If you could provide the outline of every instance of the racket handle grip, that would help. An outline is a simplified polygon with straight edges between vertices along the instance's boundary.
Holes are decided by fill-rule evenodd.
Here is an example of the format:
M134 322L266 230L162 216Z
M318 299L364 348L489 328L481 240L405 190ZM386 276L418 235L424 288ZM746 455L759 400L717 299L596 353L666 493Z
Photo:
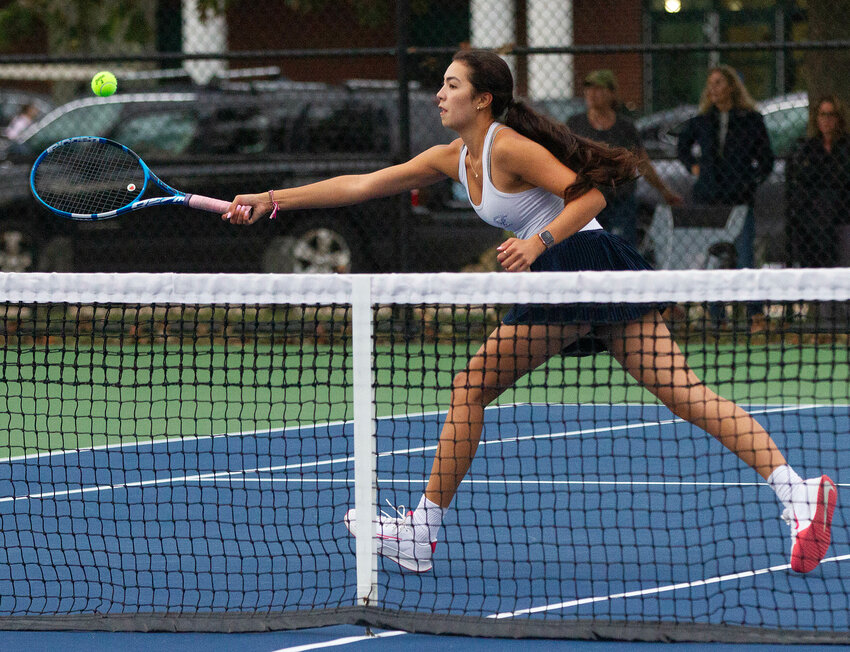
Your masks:
M230 205L230 202L225 201L200 195L186 194L184 202L189 207L210 212L222 214L226 212Z

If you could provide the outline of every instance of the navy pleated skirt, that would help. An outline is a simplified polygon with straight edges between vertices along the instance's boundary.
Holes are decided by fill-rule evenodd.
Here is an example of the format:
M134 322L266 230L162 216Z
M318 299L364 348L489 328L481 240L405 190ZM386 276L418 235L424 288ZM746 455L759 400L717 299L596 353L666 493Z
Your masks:
M652 268L636 249L623 239L602 229L577 232L545 252L531 266L531 271L597 271L648 270ZM563 324L572 323L591 324L592 335L566 350L566 354L583 354L596 352L607 348L599 338L593 336L593 327L635 321L651 310L664 310L667 304L647 303L638 304L632 303L573 303L569 304L518 304L513 306L503 319L503 323L510 325L523 324Z

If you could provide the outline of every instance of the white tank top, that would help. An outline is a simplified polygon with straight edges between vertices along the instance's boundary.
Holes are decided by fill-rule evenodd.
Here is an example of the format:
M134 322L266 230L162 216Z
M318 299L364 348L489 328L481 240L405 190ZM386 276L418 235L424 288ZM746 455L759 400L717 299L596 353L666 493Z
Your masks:
M519 238L527 239L544 230L564 208L564 199L542 188L536 187L517 193L504 193L495 188L491 180L490 167L490 153L496 132L505 125L495 121L490 127L485 138L482 156L482 192L481 203L476 205L472 200L469 191L465 162L467 147L463 146L459 159L459 179L466 190L469 201L480 218L489 224L514 233ZM598 221L594 218L580 230L596 230L602 228Z

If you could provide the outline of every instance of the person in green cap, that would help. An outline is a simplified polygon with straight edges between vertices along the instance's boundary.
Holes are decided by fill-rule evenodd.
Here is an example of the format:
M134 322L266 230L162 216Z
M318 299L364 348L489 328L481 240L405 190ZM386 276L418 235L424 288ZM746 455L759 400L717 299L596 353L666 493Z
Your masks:
M603 69L590 72L584 79L584 94L587 111L569 118L566 124L571 131L580 136L615 147L624 147L637 154L641 161L638 170L660 194L664 202L673 205L682 204L682 198L662 181L649 159L638 132L631 120L618 110L620 106L617 80L612 70ZM638 208L635 196L636 182L631 181L618 188L608 200L608 206L599 214L598 219L604 228L628 241L633 246L638 246Z

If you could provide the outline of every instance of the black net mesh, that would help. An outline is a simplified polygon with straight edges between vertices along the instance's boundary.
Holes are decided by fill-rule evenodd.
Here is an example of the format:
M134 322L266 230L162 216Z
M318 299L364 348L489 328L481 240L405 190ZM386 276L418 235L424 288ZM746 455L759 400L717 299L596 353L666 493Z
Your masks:
M354 622L422 631L511 636L562 636L697 640L835 641L847 636L848 557L844 502L850 372L847 274L788 270L760 272L395 276L6 276L0 329L5 412L0 473L0 627L263 629ZM558 319L508 324L529 303ZM801 478L771 476L786 461ZM429 519L439 505L450 505L441 525ZM360 522L355 508L377 515Z

